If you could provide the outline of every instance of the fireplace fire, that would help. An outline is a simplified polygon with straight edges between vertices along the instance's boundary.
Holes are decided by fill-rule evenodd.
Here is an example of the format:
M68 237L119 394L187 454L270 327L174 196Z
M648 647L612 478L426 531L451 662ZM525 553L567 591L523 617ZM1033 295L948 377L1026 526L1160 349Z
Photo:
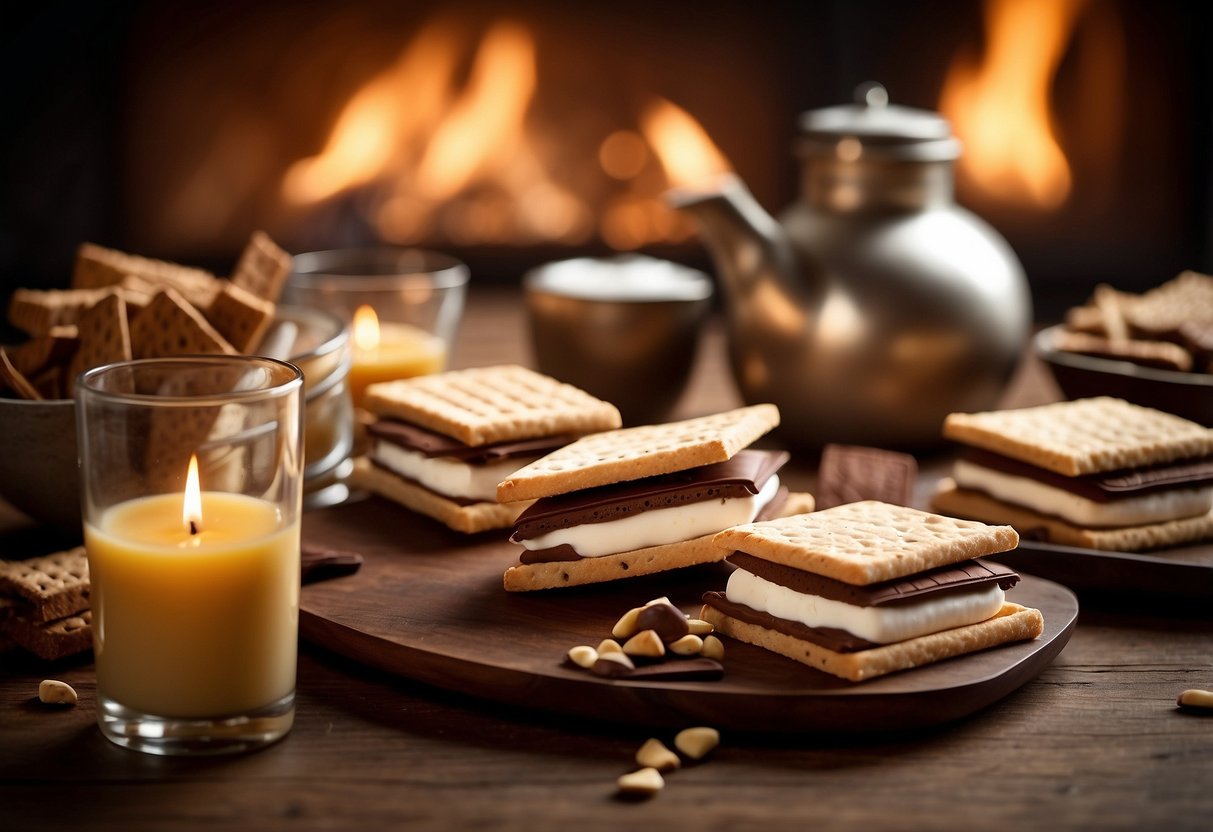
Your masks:
M103 12L62 4L26 11L10 33L9 78L30 78L6 108L14 131L4 163L8 236L0 250L5 286L64 283L75 245L85 239L206 266L229 264L252 228L261 227L293 251L382 242L446 249L470 262L475 280L515 280L526 268L557 257L641 250L704 267L708 262L688 223L664 204L665 191L735 170L769 209L777 211L796 198L795 124L799 111L845 102L862 80L882 81L896 103L943 111L966 147L958 171L958 198L1007 235L1027 269L1043 315L1074 302L1100 280L1138 291L1184 269L1213 266L1213 135L1209 51L1200 39L1212 13L1201 4L1123 0L994 0L933 4L764 1L717 8L682 0L663 5L622 0L607 10L532 0L524 3L203 3L119 3Z

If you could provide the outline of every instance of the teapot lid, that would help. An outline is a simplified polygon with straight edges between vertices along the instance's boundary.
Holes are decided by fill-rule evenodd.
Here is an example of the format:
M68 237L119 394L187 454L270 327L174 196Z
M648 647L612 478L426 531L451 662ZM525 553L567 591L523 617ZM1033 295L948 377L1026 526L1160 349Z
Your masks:
M915 161L950 161L960 156L960 143L952 134L949 121L936 112L890 104L886 89L878 83L868 82L856 88L855 97L856 103L803 112L799 120L802 150L807 154L840 156L851 161L867 156L883 159Z

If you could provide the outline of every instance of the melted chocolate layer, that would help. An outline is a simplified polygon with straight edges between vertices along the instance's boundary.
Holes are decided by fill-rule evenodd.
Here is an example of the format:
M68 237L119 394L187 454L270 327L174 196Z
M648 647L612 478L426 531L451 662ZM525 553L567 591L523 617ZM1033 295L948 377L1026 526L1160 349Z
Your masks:
M863 586L849 584L806 571L775 563L738 551L729 556L728 561L741 569L794 591L862 607L885 606L919 600L924 596L996 583L1005 591L1019 582L1019 575L1009 568L997 563L972 560L930 570L899 579Z
M843 630L832 628L812 628L800 623L779 618L730 601L721 592L708 592L701 597L704 603L735 619L781 633L798 639L816 644L836 652L855 652L876 647L880 645L857 637Z
M593 488L538 500L519 517L511 540L515 542L540 536L555 530L585 524L607 522L650 510L667 508L711 500L751 496L758 493L763 485L789 459L786 452L743 450L728 461L654 477Z
M509 441L480 446L468 446L456 439L399 420L381 419L368 426L368 432L377 438L429 457L452 457L471 464L482 464L522 456L542 456L571 442L574 436L558 436Z
M562 544L555 547L544 549L530 550L524 548L520 556L520 563L527 564L581 560L581 555L569 544ZM788 496L789 492L787 488L781 486L772 499L756 517L755 521L771 519L777 516Z
M1012 475L1029 478L1098 502L1105 502L1183 487L1193 488L1213 483L1213 458L1182 461L1136 469L1069 477L982 449L967 448L961 453L963 458L975 464Z

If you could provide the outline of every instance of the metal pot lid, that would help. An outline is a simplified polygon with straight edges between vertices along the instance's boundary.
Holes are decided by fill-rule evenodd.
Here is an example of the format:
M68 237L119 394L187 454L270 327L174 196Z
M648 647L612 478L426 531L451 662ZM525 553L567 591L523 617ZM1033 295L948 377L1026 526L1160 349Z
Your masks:
M887 91L880 83L870 82L858 86L855 95L856 103L803 112L799 121L802 151L815 156L830 155L853 161L863 157L917 161L944 161L956 159L960 154L960 142L953 137L949 121L936 112L890 104Z

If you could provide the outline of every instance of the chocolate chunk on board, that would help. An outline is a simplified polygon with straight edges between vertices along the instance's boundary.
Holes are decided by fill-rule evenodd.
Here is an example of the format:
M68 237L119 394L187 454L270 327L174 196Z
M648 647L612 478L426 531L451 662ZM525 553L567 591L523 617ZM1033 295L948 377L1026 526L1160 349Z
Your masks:
M918 468L915 458L908 454L870 447L831 444L824 446L819 472L819 484L816 494L819 509L865 500L877 500L895 505L910 506Z
M567 435L505 441L482 446L469 446L452 437L446 436L409 423L393 419L381 419L368 426L368 432L375 437L431 458L440 457L452 457L471 464L493 462L521 456L540 456L568 444L574 437Z

